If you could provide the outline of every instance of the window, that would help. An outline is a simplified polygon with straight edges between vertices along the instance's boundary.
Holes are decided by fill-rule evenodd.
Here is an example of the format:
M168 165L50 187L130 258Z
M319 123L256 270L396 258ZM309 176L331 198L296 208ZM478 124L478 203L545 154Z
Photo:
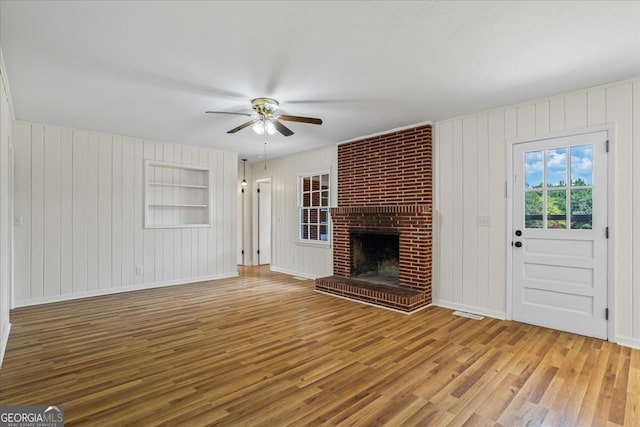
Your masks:
M300 189L299 206L299 239L303 241L320 242L328 242L329 238L329 223L328 221L330 193L329 182L329 173L300 176L299 189Z
M525 153L525 189L525 228L568 229L592 229L593 171L593 145L579 145Z

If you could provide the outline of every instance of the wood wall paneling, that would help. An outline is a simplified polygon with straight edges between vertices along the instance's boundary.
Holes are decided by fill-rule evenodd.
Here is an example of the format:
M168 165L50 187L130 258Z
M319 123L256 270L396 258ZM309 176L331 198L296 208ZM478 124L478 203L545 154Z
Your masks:
M30 298L42 298L44 295L44 213L44 168L45 164L44 153L44 126L37 126L33 125L31 135L31 169L32 173L31 184L31 251L30 255L31 259L31 269Z
M136 276L135 272L136 242L137 229L135 225L136 208L137 202L131 202L136 200L136 188L134 164L135 164L135 148L136 144L135 139L125 137L122 142L121 159L122 157L121 176L121 256L122 262L121 269L121 285L128 288L136 283Z
M487 251L488 279L488 299L486 307L497 314L504 310L506 296L502 284L506 283L506 249L505 245L506 213L506 169L495 166L506 164L505 129L505 111L497 111L489 114L487 127L489 147L489 162L487 166L489 173L489 188L488 192L489 212L492 218L492 225L488 228L489 240Z
M639 307L634 310L633 303L633 240L640 238L633 235L633 201L634 197L633 184L632 105L632 85L628 84L607 87L606 99L607 122L616 124L616 146L615 154L616 186L615 190L616 210L615 214L616 240L615 267L616 277L616 316L617 334L628 337L633 337L633 314ZM636 193L640 193L640 189L636 189Z
M535 135L541 135L548 134L550 127L550 104L548 100L544 100L536 103L535 106Z
M633 215L631 219L633 230L633 239L632 258L631 265L633 266L632 277L632 282L633 302L632 306L633 320L633 329L632 337L640 339L640 81L634 81L632 91L632 108L633 116L632 129L633 165L636 165L633 169ZM624 230L620 228L616 225L616 230Z
M15 213L23 222L15 227L16 305L21 306L138 288L237 275L236 263L231 254L235 253L236 216L234 206L236 171L234 153L156 142L53 126L15 122L16 136ZM216 222L210 229L143 229L144 159L153 159L212 167L212 192L217 201ZM176 191L169 188L166 197L174 197ZM136 267L142 268L142 274L136 274ZM174 215L169 209L162 215Z
M123 137L113 137L111 159L112 159L111 178L111 276L111 285L115 288L122 287L122 270L123 266L122 249L122 242L123 238L122 227L123 213L122 198L123 160L122 155Z
M478 173L477 186L477 215L487 216L491 216L489 212L489 195L491 191L489 184L489 174L490 168L489 153L488 130L488 114L480 114L477 119L477 169ZM489 306L489 274L488 270L489 266L489 227L482 226L477 228L477 297L475 305L484 306Z
M98 274L99 276L98 264L99 214L99 190L98 183L99 161L100 135L93 133L89 133L87 149L87 190L86 194L87 204L87 291L94 291L98 289Z
M61 128L47 127L45 131L44 148L44 177L43 198L44 202L43 229L43 296L47 298L61 293L61 254L60 250L61 240Z
M14 142L14 164L21 167L15 167L14 184L14 207L15 215L20 219L20 223L14 227L14 251L16 255L19 253L25 256L14 256L15 282L13 298L17 301L30 299L31 267L31 192L31 126L20 123L15 123L13 136Z
M478 199L483 196L478 195L478 185L479 171L478 164L477 115L462 120L462 192L462 210L462 234L461 238L464 242L461 248L462 258L464 265L462 272L462 303L469 306L478 306L478 228L476 224L476 218L478 214Z
M517 107L517 136L522 138L523 137L529 137L535 135L536 125L536 108L535 104L528 104L526 105L522 105Z
M463 157L463 124L462 120L453 120L452 149L452 182L451 195L453 199L452 212L452 242L454 250L452 264L452 283L453 299L463 304L463 287L464 255L463 251L464 241L463 227L464 216L463 165L462 161Z
M60 284L60 294L69 294L73 293L73 189L73 133L71 129L62 127L61 132L60 173Z
M579 129L587 126L587 92L581 91L565 96L565 129Z
M13 222L12 213L12 173L13 167L12 158L13 154L12 139L13 107L11 103L8 89L5 85L6 77L3 58L0 51L0 366L3 360L8 341L11 325L10 321L11 293L13 271L12 254L12 226Z
M112 227L112 220L113 192L112 183L113 161L112 157L114 144L113 139L110 135L100 135L99 139L98 156L98 198L97 202L98 234L97 254L98 276L98 289L106 289L113 286L112 269L112 236L114 231Z
M606 123L606 88L595 88L589 90L587 93L587 125L592 126L601 125Z
M435 203L435 210L439 225L437 232L438 237L434 239L434 250L439 253L439 264L437 268L438 274L434 280L434 296L444 301L453 301L453 267L454 253L453 230L453 199L452 195L453 177L453 122L445 122L437 125L435 143L435 155L440 166L433 183L439 188L440 195Z
M72 214L73 222L72 245L73 261L72 259L73 273L72 293L81 293L87 291L88 244L87 235L88 237L87 206L88 200L87 196L88 188L87 178L88 168L87 162L88 142L88 133L75 131L72 136L73 152L72 158L73 182L72 198L73 202ZM16 259L19 259L21 252L16 249Z
M561 131L565 129L565 102L564 97L554 97L549 100L550 108L550 132L554 132Z
M134 197L132 205L134 205L134 216L132 220L135 231L134 236L135 278L135 285L145 283L145 279L152 283L149 271L152 267L151 263L145 265L146 255L145 251L144 236L148 230L143 230L144 212L144 177L143 179L144 168L135 166L142 164L144 159L144 148L145 144L143 140L135 139L134 153L135 159L132 166L133 170L134 188ZM138 268L142 270L140 273L137 272Z

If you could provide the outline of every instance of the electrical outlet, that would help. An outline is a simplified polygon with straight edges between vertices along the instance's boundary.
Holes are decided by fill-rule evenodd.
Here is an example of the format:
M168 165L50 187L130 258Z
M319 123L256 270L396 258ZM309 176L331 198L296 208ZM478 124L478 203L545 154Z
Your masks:
M136 270L136 275L142 275L143 273L143 267L141 266L136 266L135 272Z

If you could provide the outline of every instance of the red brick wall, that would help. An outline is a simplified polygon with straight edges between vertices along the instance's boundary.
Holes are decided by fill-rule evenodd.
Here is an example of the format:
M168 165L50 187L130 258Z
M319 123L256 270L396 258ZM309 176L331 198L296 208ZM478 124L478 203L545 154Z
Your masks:
M338 146L338 207L355 206L422 205L430 205L432 201L432 128L430 124L344 144Z

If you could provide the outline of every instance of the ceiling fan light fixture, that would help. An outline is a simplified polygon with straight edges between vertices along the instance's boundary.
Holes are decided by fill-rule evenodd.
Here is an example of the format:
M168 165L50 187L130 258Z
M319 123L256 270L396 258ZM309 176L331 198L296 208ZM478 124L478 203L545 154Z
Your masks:
M265 131L265 126L262 120L259 120L253 124L252 128L255 133L259 135L264 135Z
M265 120L264 125L264 129L268 135L273 135L276 133L276 129L274 123L273 124L272 120Z
M255 133L259 135L273 135L277 132L274 124L271 119L264 118L253 124L252 128Z
M228 131L227 134L232 134L251 126L253 130L257 135L273 135L277 132L286 137L293 135L293 131L283 124L281 120L319 125L322 124L322 120L318 118L276 114L279 108L279 104L275 99L269 98L256 98L251 101L254 114L233 112L215 111L206 111L206 113L232 114L245 115L252 119Z

